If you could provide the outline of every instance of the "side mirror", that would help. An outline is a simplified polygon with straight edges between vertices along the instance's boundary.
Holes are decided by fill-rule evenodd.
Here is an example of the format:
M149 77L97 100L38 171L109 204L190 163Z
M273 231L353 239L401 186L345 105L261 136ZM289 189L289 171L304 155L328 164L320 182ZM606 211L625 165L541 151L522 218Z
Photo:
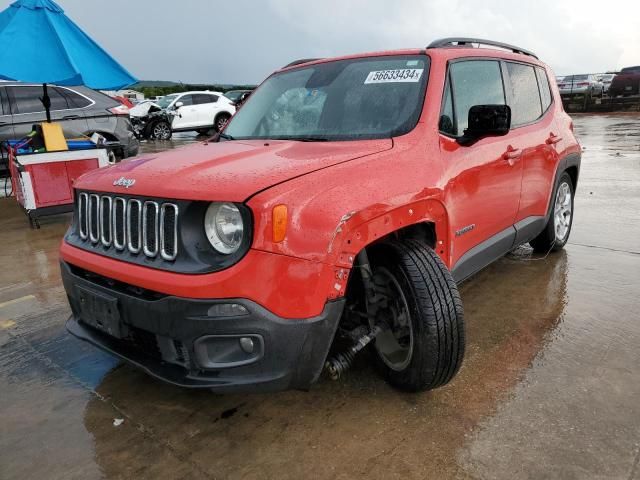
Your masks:
M184 103L180 101L179 101L174 104L174 108L177 110L178 109L184 105Z
M463 135L458 141L462 145L469 145L482 138L490 136L501 136L505 135L509 132L511 124L511 108L507 105L475 105L470 108L468 116L468 126Z

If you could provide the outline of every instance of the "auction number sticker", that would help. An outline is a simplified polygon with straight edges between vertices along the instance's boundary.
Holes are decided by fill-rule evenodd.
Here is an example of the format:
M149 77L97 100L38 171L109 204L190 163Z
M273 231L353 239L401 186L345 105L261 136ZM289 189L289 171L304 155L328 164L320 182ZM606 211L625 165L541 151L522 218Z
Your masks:
M418 82L423 74L423 69L393 69L389 70L383 70L370 72L364 82L364 84L382 83L401 82Z

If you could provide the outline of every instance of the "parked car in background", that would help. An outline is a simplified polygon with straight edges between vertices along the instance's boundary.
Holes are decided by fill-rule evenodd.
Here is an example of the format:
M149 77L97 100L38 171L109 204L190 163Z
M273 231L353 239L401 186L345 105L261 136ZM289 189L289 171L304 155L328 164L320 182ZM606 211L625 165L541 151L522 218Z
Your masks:
M118 101L123 105L130 109L134 107L134 105L131 100L125 97L121 96L112 96L110 97Z
M235 107L231 101L220 92L208 91L192 91L167 95L156 102L160 107L169 111L175 110L177 114L173 116L172 130L177 132L186 131L196 131L202 134L206 133L213 129L217 131L222 130L235 111Z
M634 66L632 67L623 68L613 79L610 86L609 93L612 96L617 96L621 95L625 96L632 95L636 95L640 94L640 66Z
M603 95L603 85L594 74L582 74L578 75L571 75L564 77L558 85L562 98L569 98L575 96L600 97Z
M601 74L603 75L599 75L599 80L602 82L603 86L603 92L608 94L610 86L615 75L616 74Z
M85 87L48 86L48 92L51 102L51 120L61 124L67 138L82 135L89 136L97 132L109 141L117 142L121 145L113 149L116 156L122 158L137 155L139 147L139 143L134 134L129 115L129 109L113 98ZM41 84L28 84L17 82L1 82L0 87L0 141L23 138L31 131L33 125L46 121L46 115L41 99L44 90Z
M246 100L250 94L251 94L252 90L243 90L232 90L228 91L223 95L230 100L235 104L237 103L241 103Z

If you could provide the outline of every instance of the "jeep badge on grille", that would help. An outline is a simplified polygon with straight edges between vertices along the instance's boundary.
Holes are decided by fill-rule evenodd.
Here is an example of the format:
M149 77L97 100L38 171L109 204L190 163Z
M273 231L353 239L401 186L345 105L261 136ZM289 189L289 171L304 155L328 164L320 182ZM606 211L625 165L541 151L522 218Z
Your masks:
M113 182L113 186L119 186L127 188L127 189L134 185L136 181L135 179L129 179L124 177L120 177L120 178L116 180Z

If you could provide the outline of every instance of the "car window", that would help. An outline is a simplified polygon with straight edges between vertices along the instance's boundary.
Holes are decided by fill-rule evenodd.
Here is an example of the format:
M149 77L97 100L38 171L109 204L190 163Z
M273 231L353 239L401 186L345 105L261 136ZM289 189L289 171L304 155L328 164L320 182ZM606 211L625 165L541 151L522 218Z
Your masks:
M462 135L468 124L468 115L471 107L477 105L502 105L506 104L500 64L497 60L470 60L453 63L450 68L450 79L452 86L454 114L454 130L456 135Z
M9 87L10 93L10 97L12 97L13 109L14 114L36 113L45 111L41 99L43 95L43 90L42 86L15 86ZM49 97L51 101L50 111L69 109L68 104L66 99L53 87L49 87L47 91Z
M5 88L0 88L0 115L9 115L10 113L7 102L6 96L6 92Z
M91 105L92 101L84 96L79 94L76 92L67 88L55 87L56 92L67 99L68 108L83 108Z
M536 68L540 93L541 100L542 104L542 109L545 113L552 102L552 98L548 78L546 72L543 68Z
M448 79L445 86L445 90L442 109L439 121L439 130L443 133L454 136L457 134L454 122L454 114L453 105L451 84Z
M185 95L184 95L178 98L177 102L182 102L184 106L189 106L194 104L193 99L193 95L189 94Z
M538 119L542 114L542 109L540 96L535 71L533 66L518 63L506 62L507 70L509 74L511 93L510 103L512 119L512 126L516 126L530 123Z
M192 95L193 99L193 103L196 105L203 104L214 103L218 101L218 96L210 94L194 94Z

